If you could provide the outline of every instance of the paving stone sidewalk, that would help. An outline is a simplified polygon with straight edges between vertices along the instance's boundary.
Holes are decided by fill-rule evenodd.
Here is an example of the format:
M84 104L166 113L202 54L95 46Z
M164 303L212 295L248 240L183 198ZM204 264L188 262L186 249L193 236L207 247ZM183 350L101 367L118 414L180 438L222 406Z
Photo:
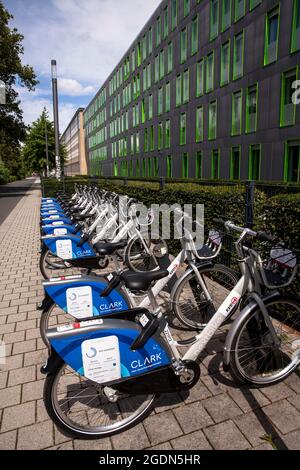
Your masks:
M38 265L39 257L39 216L40 190L32 188L21 200L0 227L0 338L6 345L6 364L0 366L0 449L95 449L99 450L148 449L170 450L175 449L257 449L262 450L285 449L300 449L300 374L293 374L284 382L273 387L257 390L235 387L229 377L222 372L221 364L224 336L221 332L211 341L201 363L201 378L196 387L184 395L177 394L167 395L160 399L155 410L145 421L132 429L114 437L93 441L70 440L57 430L45 411L42 399L44 377L40 373L40 367L46 358L46 352L39 335L38 325L39 313L35 308L43 295Z

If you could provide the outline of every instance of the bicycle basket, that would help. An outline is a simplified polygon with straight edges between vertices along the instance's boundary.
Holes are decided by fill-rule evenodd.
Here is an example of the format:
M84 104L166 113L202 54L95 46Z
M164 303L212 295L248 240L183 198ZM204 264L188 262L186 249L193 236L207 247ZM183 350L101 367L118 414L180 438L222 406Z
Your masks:
M264 265L262 270L262 274L263 280L266 286L270 288L274 288L283 287L287 286L291 284L295 276L297 269L297 255L292 251L288 249L281 246L274 246L270 252L270 256L268 260Z

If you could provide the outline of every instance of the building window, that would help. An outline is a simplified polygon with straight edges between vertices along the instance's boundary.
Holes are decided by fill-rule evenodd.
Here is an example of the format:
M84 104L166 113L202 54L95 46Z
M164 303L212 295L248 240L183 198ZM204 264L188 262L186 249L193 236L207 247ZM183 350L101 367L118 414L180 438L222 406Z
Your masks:
M156 23L156 46L158 46L161 42L161 19L162 18L158 17Z
M168 36L169 32L169 13L168 6L166 6L164 10L164 39Z
M220 175L220 153L218 149L216 149L212 151L211 173L212 180L213 179L219 179Z
M261 0L250 0L250 11L251 11L263 1Z
M149 150L148 132L148 130L149 129L145 128L144 133L144 152L146 152L146 154Z
M173 65L173 45L171 41L168 45L167 54L167 73L170 73L172 71Z
M180 145L185 145L186 143L186 113L182 113L180 116Z
M147 159L143 158L142 163L142 177L146 177L146 160Z
M147 66L147 84L148 90L151 86L151 64L150 62Z
M187 179L189 176L189 161L188 154L186 153L183 154L182 163L182 178Z
M142 113L141 120L142 124L144 124L146 119L145 110L145 100L143 99L141 103L141 115Z
M143 69L143 91L146 91L147 89L147 70L145 66Z
M196 154L196 161L195 176L197 179L201 179L202 177L202 152L200 151L199 150Z
M165 123L165 148L170 148L171 144L171 137L170 133L171 131L170 120L167 120Z
M140 143L139 132L137 132L136 135L136 153L139 153L140 151Z
M171 6L172 8L172 30L174 30L176 28L178 19L178 0L172 0Z
M151 126L150 129L150 151L154 151L154 126Z
M163 147L163 123L159 123L158 128L158 150L161 150Z
M167 167L167 178L172 178L173 171L172 170L172 158L171 156L167 156L167 161L166 159Z
M152 175L152 159L150 158L148 158L148 176L151 177Z
M246 105L246 133L248 133L255 132L257 128L257 110L258 92L258 88L257 84L247 88Z
M222 0L222 32L223 32L230 27L231 23L231 1L233 0Z
M206 93L207 93L213 90L214 84L214 52L211 52L206 58Z
M192 27L191 34L191 55L194 55L198 50L198 17L196 17L192 20L192 24L191 29Z
M164 53L163 49L160 53L160 78L161 80L164 76L165 71L164 68Z
M299 182L300 178L300 141L293 142L288 142L286 145L285 159L284 172L284 180L287 182Z
M196 109L196 142L202 142L203 140L204 129L203 112L203 106L201 106Z
M233 70L233 80L235 80L241 77L242 77L243 73L244 51L244 31L241 32L234 37L234 49Z
M155 157L153 159L153 175L154 177L158 177L159 170L158 165L158 159L159 158Z
M295 124L296 109L296 105L293 104L292 97L295 90L292 86L297 79L297 68L289 71L282 74L282 80L281 99L280 122L280 126L282 127Z
M292 29L291 47L291 51L292 53L300 49L300 0L294 0L293 12Z
M154 69L155 67L155 73L154 71L155 78L155 82L156 84L159 80L159 57L158 54L155 58Z
M240 147L233 147L231 150L230 169L230 179L233 180L238 180L240 177L240 159L241 151Z
M235 15L235 21L237 21L245 15L245 0L234 0L235 4L234 17Z
M149 95L148 100L148 113L149 119L150 121L153 117L153 96L151 95Z
M118 163L116 162L114 162L114 175L115 177L118 176Z
M260 178L260 170L261 150L260 145L251 145L249 151L249 169L248 176L249 180L259 180Z
M210 3L210 40L212 40L217 37L218 33L219 12L219 0L211 0Z
M132 51L131 56L132 67L132 71L134 71L136 67L135 62L135 51L136 50Z
M158 91L158 115L161 115L163 112L163 90L161 87Z
M202 58L196 65L196 97L203 95L204 89L204 61Z
M176 79L176 106L180 106L182 101L182 79L181 75L178 75Z
M181 63L184 63L187 59L187 28L185 28L181 31L180 38L180 59Z
M140 161L138 160L136 160L136 176L138 177L142 176L140 174Z
M264 61L264 65L267 65L277 60L278 39L279 25L279 6L267 14L266 18L265 35Z
M188 16L188 15L190 12L190 0L183 0L184 13L184 17Z
M189 100L189 70L185 70L183 74L183 103L187 103Z
M168 82L165 87L165 111L168 112L170 111L171 96L170 95L171 90L170 83Z
M151 27L148 32L148 46L149 56L152 53L153 49L153 32Z
M211 140L216 139L217 125L217 102L216 100L210 103L209 104L209 116L208 135L208 139Z
M147 54L147 45L146 36L144 35L142 39L142 59L143 61L146 60Z
M221 87L225 85L229 82L230 76L229 77L230 71L230 41L227 41L226 43L222 45L221 52L221 76L220 81Z
M241 134L242 114L242 90L240 90L234 93L233 92L232 105L232 133L231 131L232 136L239 135Z

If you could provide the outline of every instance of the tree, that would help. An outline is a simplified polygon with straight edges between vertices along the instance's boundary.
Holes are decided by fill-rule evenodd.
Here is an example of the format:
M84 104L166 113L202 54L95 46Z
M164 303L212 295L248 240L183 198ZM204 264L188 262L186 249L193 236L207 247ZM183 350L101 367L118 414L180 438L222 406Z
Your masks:
M55 142L54 123L49 120L49 116L45 107L40 117L34 122L32 124L28 130L24 147L22 152L24 161L26 163L26 167L30 172L46 173L46 167L47 163L46 154L46 132L47 130L48 143L49 167L50 171L55 168ZM62 165L63 165L66 159L66 150L64 146L60 144L60 154Z
M24 37L20 34L16 28L11 29L8 22L14 17L5 9L1 0L0 1L0 80L5 84L6 92L6 104L0 104L0 157L11 174L18 177L22 176L23 167L24 167L20 150L20 144L26 136L26 127L23 120L23 115L18 98L18 94L14 87L17 85L32 91L38 82L32 67L22 64L21 58L24 52L22 44Z

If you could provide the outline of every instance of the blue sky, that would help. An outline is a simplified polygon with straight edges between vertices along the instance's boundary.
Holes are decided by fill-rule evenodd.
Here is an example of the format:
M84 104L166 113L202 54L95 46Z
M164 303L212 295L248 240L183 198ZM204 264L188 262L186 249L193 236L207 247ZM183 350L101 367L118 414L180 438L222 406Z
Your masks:
M52 117L52 110L50 66L51 59L56 59L58 66L59 90L60 130L62 133L78 107L87 105L93 96L119 61L160 2L160 0L3 0L4 5L14 17L10 27L15 26L25 37L23 45L25 49L23 62L32 65L40 82L35 92L30 93L18 87L25 121L28 125L39 116L45 105Z

